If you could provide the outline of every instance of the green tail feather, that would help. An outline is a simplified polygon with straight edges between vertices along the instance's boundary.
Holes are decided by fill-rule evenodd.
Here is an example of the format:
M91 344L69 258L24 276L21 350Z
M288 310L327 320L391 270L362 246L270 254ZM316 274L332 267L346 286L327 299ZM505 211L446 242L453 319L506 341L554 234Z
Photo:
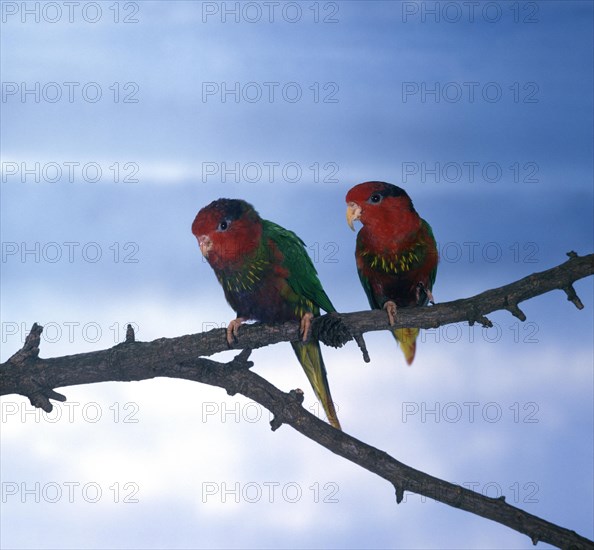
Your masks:
M322 405L329 421L332 426L341 430L340 422L337 417L334 405L331 396L325 366L322 357L319 342L315 341L310 341L306 343L300 342L290 342L311 384L318 399Z
M407 364L411 365L414 359L416 350L416 340L420 330L416 328L403 328L401 329L394 329L393 334L400 346L404 354Z

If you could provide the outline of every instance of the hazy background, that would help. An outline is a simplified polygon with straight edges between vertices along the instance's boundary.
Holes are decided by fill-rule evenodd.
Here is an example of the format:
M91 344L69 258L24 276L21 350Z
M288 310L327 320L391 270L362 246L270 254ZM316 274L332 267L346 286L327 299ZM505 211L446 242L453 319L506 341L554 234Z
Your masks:
M189 230L197 210L217 197L241 197L253 203L261 215L297 232L305 241L327 291L339 311L356 311L369 307L353 264L355 236L346 226L344 196L354 184L375 178L403 185L434 230L442 254L434 294L439 302L471 295L562 263L571 249L583 255L593 250L592 4L587 2L507 2L465 3L399 2L139 2L1 2L2 308L2 361L19 349L33 322L43 324L42 358L103 349L124 340L126 322L134 323L138 340L177 336L225 325L234 315ZM2 397L1 498L1 546L15 548L531 548L531 540L497 524L411 494L397 507L391 485L316 445L285 426L272 434L267 411L241 397L229 397L221 390L184 381L161 379L139 383L112 383L63 389L68 401L46 416L15 395ZM419 469L508 502L593 538L593 298L591 278L574 285L586 308L579 312L560 290L524 303L525 324L503 311L490 316L496 327L488 330L461 324L421 333L414 365L408 368L388 332L367 335L372 362L366 366L353 343L340 350L324 349L331 387L345 431ZM253 352L254 370L285 391L303 387L308 409L319 412L306 379L287 343Z

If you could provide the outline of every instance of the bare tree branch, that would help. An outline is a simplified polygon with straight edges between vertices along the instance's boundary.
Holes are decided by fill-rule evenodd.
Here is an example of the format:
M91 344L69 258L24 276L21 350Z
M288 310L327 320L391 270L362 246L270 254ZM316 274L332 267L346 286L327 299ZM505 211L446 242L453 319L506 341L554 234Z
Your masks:
M572 531L553 524L506 503L504 498L491 498L434 477L403 464L385 453L333 428L302 408L303 395L299 389L286 394L249 369L253 364L247 360L252 348L299 338L297 323L286 323L280 326L252 325L242 327L239 346L245 349L229 363L223 364L202 357L228 349L225 329L218 329L205 333L147 342L136 342L130 326L125 341L107 350L48 359L38 358L42 327L34 323L22 349L0 366L0 395L16 393L28 397L33 405L49 412L53 408L49 399L66 400L53 388L108 381L135 381L161 377L180 378L222 387L231 395L239 393L261 404L273 413L272 430L285 423L319 444L389 481L395 488L397 502L401 502L405 491L413 492L498 522L530 537L534 544L543 541L561 548L594 549L594 543ZM509 285L484 292L474 297L428 307L399 310L396 325L429 328L461 321L477 322L490 325L485 315L504 308L523 321L526 317L517 305L521 302L555 289L565 290L569 300L582 310L583 306L572 286L574 282L594 273L594 255L579 257L574 253L569 253L570 259L562 265L527 277ZM316 322L317 337L331 345L340 346L354 335L360 336L364 332L389 329L384 311L372 311L320 317Z

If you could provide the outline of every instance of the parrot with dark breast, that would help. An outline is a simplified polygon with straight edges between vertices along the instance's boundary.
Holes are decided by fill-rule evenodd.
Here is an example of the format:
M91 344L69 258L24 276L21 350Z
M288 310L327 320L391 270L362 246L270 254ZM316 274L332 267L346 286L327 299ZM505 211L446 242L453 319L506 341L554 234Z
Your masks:
M422 306L434 301L432 291L436 276L438 260L437 246L431 226L418 215L408 194L400 187L385 182L372 181L355 185L346 195L348 225L354 230L353 222L358 219L363 225L357 236L355 256L359 277L372 309L386 309L390 325L394 325L397 307ZM394 336L402 348L407 363L412 365L416 349L416 340L419 332L417 328L393 329Z
M254 320L266 323L280 323L296 319L300 324L302 340L291 344L332 426L341 429L330 393L326 370L322 357L319 342L308 338L312 318L320 315L320 309L330 312L336 311L321 285L315 268L305 249L305 244L296 234L270 221L262 219L252 205L242 200L221 198L211 203L199 211L192 225L192 231L198 242L201 252L213 269L229 304L236 312L237 318L230 322L227 329L227 340L231 346L243 321Z

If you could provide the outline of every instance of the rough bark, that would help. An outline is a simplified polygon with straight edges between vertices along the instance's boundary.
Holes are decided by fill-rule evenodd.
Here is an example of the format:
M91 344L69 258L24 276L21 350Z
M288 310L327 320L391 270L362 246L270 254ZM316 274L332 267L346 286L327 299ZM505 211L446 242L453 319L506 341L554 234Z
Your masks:
M22 349L0 366L0 395L19 394L28 397L32 404L48 412L52 409L50 399L65 401L66 397L56 392L54 388L108 381L135 381L161 377L175 377L222 387L231 395L239 393L261 404L273 413L272 430L276 429L284 423L337 454L388 480L395 487L397 503L402 501L404 491L410 491L493 520L529 536L534 544L543 541L561 548L594 549L593 542L571 531L507 504L504 497L494 499L434 477L404 464L385 453L333 428L310 413L302 407L303 396L299 390L284 393L250 370L251 363L248 359L251 349L300 338L298 323L287 323L277 326L255 324L242 326L236 348L244 350L226 365L203 357L228 349L225 329L216 329L209 332L147 342L136 342L130 326L124 342L106 350L48 359L39 358L39 346L42 327L35 323ZM594 255L579 257L572 252L569 260L558 266L496 289L489 290L473 297L424 308L399 309L396 327L432 328L451 323L465 321L491 325L486 315L494 311L504 309L523 321L527 318L518 306L520 302L556 289L564 290L569 300L580 309L584 307L572 286L574 282L594 273ZM385 311L369 311L355 313L326 315L314 321L314 334L328 345L339 346L354 337L363 345L361 335L369 331L390 329Z

